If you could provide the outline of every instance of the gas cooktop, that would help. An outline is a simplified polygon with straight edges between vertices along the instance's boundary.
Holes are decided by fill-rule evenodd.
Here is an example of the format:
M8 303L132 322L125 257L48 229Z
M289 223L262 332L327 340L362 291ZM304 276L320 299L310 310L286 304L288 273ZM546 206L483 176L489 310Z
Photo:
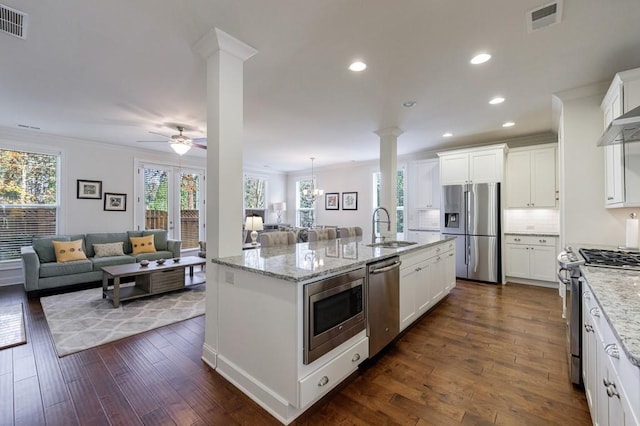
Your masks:
M581 255L585 260L587 266L594 266L640 270L640 252L616 251L612 250L592 249L587 249L581 248L579 251Z

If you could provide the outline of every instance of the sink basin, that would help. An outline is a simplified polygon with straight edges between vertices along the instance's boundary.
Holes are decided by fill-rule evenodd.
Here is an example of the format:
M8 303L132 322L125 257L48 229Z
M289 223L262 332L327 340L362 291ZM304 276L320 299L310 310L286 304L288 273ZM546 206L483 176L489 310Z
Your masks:
M366 245L370 247L392 248L399 248L417 244L417 242L405 241L389 240L391 241L385 241L377 243Z

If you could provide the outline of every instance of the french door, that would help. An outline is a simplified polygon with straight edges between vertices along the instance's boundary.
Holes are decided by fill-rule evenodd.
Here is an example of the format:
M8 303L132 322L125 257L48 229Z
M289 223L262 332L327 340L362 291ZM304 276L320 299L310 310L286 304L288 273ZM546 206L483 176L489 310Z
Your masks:
M198 248L198 241L205 239L205 206L204 199L205 189L204 185L205 179L204 170L192 169L158 164L140 163L138 170L138 208L136 212L136 229L166 229L170 238L182 240L182 249Z

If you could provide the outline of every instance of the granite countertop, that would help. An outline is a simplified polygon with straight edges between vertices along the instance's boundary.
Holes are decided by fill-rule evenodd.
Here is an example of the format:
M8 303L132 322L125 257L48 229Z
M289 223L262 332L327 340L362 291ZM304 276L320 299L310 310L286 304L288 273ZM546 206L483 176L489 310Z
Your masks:
M640 315L640 271L636 271L588 266L582 266L581 269L602 309L605 317L608 321L632 364L640 367L640 323L638 319Z
M244 270L289 281L297 282L308 281L315 278L355 269L362 267L368 263L397 255L420 250L456 238L437 234L426 233L421 235L417 244L399 248L368 247L369 239L365 240L361 237L353 237L324 241L301 243L285 246L269 247L243 251L241 255L212 259L213 263Z
M530 236L551 237L558 237L559 233L550 232L528 231L505 231L504 234L507 235L515 235Z

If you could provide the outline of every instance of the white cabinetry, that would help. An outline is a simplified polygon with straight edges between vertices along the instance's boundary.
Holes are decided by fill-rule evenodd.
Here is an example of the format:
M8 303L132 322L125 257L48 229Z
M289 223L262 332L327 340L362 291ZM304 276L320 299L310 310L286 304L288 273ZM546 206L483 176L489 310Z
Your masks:
M455 241L448 241L426 249L401 256L402 265L400 271L400 305L399 309L400 319L400 330L404 329L438 302L455 286Z
M640 368L631 364L616 338L614 333L589 288L586 284L582 297L583 306L582 321L582 348L583 378L587 400L594 424L604 426L608 425L623 426L639 424L640 375Z
M434 208L436 209L440 207L440 194L439 163L437 159L416 161L411 164L409 170L410 200L411 208L419 209Z
M506 150L506 145L502 144L480 148L451 151L438 153L440 160L440 185L452 185L470 183L500 182L503 180L504 162L504 157Z
M640 179L637 171L640 166L640 144L634 143L630 144L617 144L604 147L605 175L605 204L607 208L634 206L640 205L640 190L638 186ZM640 69L617 73L601 104L604 115L604 128L606 129L612 120L640 105Z
M507 157L507 174L506 179L507 207L513 208L544 207L556 207L556 150L555 145L543 145L538 147L518 148L510 150Z
M552 237L505 235L506 277L553 282L557 281L556 271L557 263L557 237Z

